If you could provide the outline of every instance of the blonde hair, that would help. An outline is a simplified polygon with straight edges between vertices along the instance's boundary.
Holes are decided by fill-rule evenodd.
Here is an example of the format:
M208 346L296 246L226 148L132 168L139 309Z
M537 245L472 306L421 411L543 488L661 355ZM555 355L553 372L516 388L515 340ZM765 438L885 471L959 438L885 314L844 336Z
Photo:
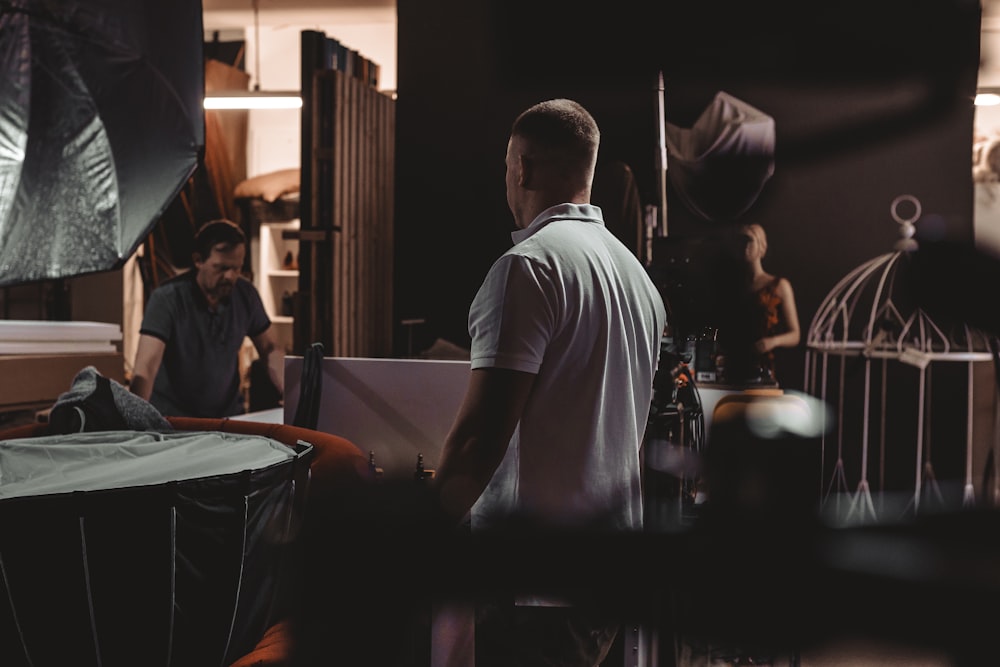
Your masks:
M760 257L763 258L766 254L768 245L766 233L764 229L760 224L754 223L744 225L743 230L756 241L760 251Z

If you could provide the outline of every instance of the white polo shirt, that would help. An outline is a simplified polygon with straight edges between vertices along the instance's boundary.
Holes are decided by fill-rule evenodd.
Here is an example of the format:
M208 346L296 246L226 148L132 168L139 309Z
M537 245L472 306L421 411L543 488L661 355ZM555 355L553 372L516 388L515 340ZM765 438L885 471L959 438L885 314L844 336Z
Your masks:
M652 390L666 314L660 294L636 256L606 229L600 208L590 205L563 204L547 209L526 228L511 234L515 245L493 264L470 308L471 367L512 369L537 374L533 391L501 465L471 511L473 530L480 530L512 516L546 525L624 530L642 530L642 502L639 450L649 412Z

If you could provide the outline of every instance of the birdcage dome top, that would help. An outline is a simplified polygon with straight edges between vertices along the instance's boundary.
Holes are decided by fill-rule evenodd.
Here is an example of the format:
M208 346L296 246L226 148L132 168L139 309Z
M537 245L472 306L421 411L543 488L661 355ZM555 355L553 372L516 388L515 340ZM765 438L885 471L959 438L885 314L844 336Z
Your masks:
M829 353L894 359L921 366L936 360L992 361L989 337L980 331L962 323L938 323L918 305L913 286L912 255L919 245L914 238L916 222L921 216L921 204L916 197L905 193L893 200L889 211L900 229L900 237L892 251L868 260L846 274L825 297L812 320L806 340L809 349Z

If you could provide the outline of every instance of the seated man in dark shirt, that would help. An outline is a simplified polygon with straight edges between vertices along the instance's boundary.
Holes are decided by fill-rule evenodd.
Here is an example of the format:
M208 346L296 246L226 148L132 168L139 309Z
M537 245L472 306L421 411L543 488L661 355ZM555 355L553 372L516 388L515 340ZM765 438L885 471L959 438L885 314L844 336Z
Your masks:
M241 275L248 241L239 226L227 220L214 220L203 225L195 236L194 269L171 278L153 291L145 308L130 387L132 392L149 401L163 414L168 416L225 417L246 412L240 390L239 353L245 337L251 338L261 359L266 359L271 380L279 392L283 391L283 351L279 347L259 295L252 283Z

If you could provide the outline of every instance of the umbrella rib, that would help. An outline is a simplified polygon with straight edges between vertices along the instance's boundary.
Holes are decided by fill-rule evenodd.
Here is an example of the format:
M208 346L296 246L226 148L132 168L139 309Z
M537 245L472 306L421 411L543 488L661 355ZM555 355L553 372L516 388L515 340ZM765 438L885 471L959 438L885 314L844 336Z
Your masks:
M232 615L224 652L223 657L227 656L229 652L237 619L242 591L246 559L247 534L249 519L249 496L244 494L243 503L243 527L238 578Z
M25 658L29 665L33 665L28 648L26 644L16 608L10 588L6 567L3 560L2 554L0 554L0 579L2 579L7 595L8 602L14 624L15 625Z
M81 516L78 523L79 527L81 555L84 579L91 627L91 631L94 644L95 660L98 667L102 664L100 646L95 613L92 586L87 549L85 518Z
M167 651L165 664L169 667L172 663L172 655L174 639L176 608L176 563L177 541L177 510L176 505L171 505L169 516L170 547L169 562L169 579L170 593L168 602L170 607L168 617Z

